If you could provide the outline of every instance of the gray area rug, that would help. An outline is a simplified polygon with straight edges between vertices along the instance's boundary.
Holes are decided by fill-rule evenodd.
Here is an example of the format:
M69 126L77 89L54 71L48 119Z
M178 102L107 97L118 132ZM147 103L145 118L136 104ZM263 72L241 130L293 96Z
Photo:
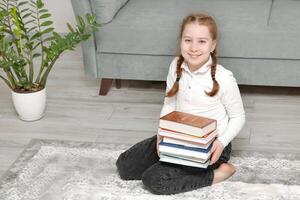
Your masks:
M154 195L144 188L141 181L124 181L119 178L116 171L115 162L119 154L129 147L126 145L120 145L91 143L69 142L42 140L33 140L2 178L0 182L0 200L69 200L110 200L114 199L119 200L146 200L150 199L165 200L189 200L196 199L219 200L282 200L300 200L300 155L274 154L267 154L244 152L234 152L231 161L237 168L235 175L227 181L208 187L185 193L174 195Z

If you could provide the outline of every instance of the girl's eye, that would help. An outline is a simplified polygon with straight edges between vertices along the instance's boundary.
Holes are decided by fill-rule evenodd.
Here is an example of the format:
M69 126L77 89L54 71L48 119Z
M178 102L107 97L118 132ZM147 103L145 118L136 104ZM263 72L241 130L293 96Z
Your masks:
M206 41L205 40L201 40L198 42L202 43L206 43Z
M190 42L192 40L189 39L185 39L185 42Z

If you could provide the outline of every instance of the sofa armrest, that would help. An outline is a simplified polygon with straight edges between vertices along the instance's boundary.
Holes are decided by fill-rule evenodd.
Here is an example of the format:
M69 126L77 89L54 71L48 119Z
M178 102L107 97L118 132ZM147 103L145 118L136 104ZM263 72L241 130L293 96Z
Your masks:
M81 43L83 55L83 59L85 74L91 77L97 77L97 71L96 54L96 50L95 37L93 33L90 38L86 41ZM85 15L87 13L92 13L91 5L89 0L71 0L71 2L73 9L74 13L76 17L80 15L81 16Z
M97 16L97 18L101 24L105 24L108 23L113 20L114 17L118 12L129 0L90 0L92 7L91 5L92 10ZM85 0L87 1L89 0Z

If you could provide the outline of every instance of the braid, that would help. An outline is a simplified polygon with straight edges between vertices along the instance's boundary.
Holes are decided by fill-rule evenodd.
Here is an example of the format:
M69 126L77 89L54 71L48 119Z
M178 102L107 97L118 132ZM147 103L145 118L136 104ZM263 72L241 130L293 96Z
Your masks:
M216 50L212 51L214 52L211 52L212 61L211 70L211 77L213 81L213 87L211 91L209 92L205 92L206 94L210 96L214 96L219 90L219 85L216 79L215 79L217 64L218 60L216 54Z
M172 96L176 95L179 89L179 81L182 75L182 70L181 66L184 60L184 57L181 55L180 55L177 61L176 72L177 77L176 80L173 85L169 92L168 92L166 96L168 97L172 97Z
M184 57L181 55L180 55L178 60L177 60L176 75L177 75L176 82L179 82L179 78L180 79L182 74L182 70L181 66L184 60Z

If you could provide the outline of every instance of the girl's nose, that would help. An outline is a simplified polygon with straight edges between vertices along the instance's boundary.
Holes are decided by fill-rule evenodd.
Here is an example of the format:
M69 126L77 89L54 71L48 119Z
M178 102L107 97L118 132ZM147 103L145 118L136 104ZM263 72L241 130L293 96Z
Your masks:
M196 43L192 43L191 46L191 51L197 51L198 48Z

